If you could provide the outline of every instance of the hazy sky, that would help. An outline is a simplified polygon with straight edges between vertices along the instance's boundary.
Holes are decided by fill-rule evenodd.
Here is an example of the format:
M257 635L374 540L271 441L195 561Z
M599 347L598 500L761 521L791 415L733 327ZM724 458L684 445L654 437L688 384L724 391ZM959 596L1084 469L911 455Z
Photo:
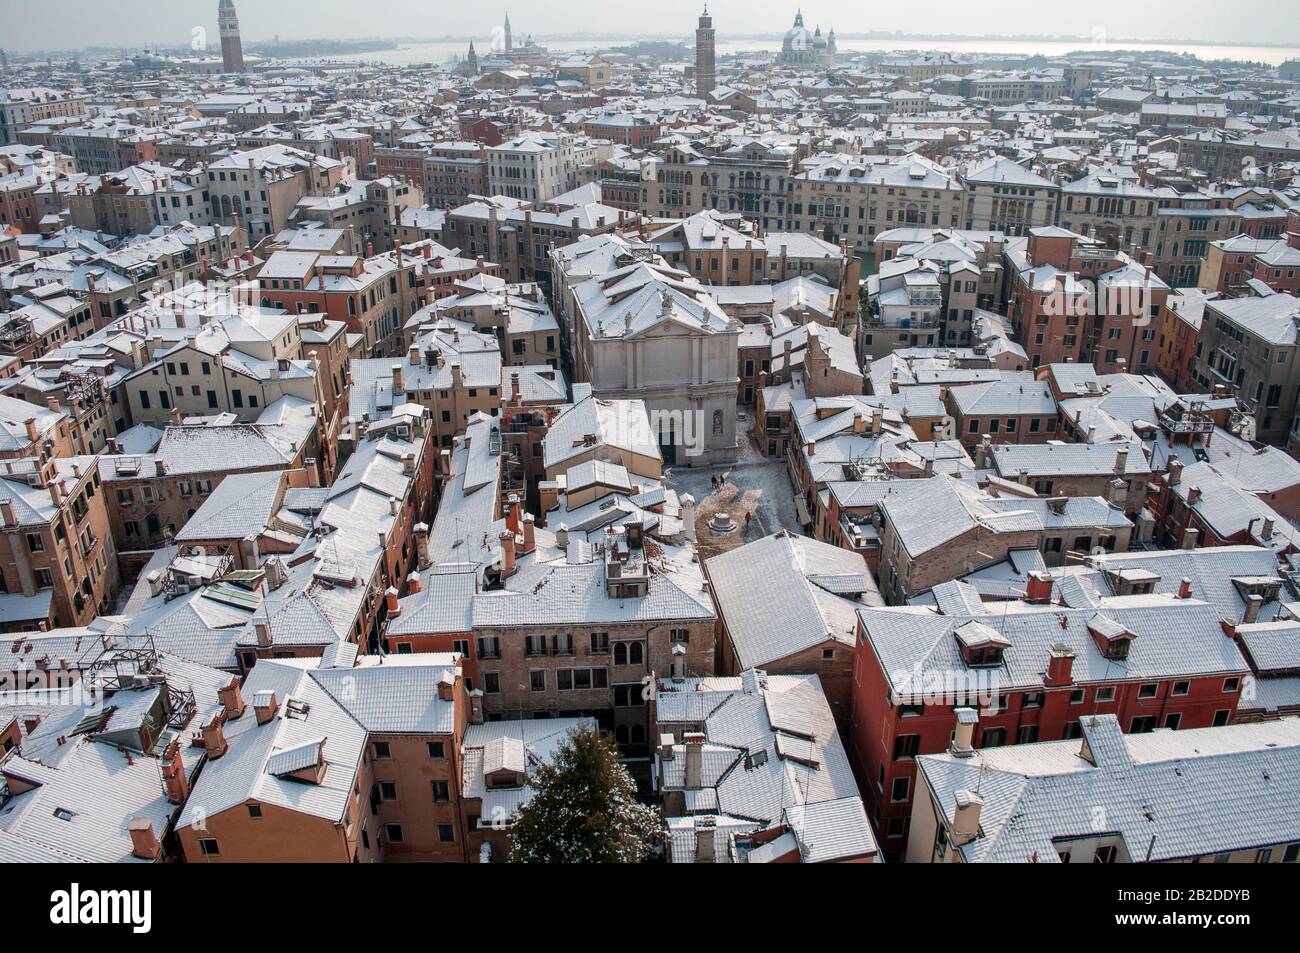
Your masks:
M1119 37L1300 44L1300 0L1256 0L1250 3L1228 3L1218 0L929 0L922 4L828 0L802 3L806 22L845 33L872 30L973 34L1060 34ZM509 8L514 33L558 34L595 31L625 35L690 34L700 10L701 0L603 0L599 2L519 2L424 0L236 0L244 39L294 38L486 36ZM68 49L91 45L138 47L147 44L188 45L194 28L205 27L215 36L217 0L21 0L0 0L0 46L13 50ZM720 34L780 33L789 27L798 0L714 0L710 5Z

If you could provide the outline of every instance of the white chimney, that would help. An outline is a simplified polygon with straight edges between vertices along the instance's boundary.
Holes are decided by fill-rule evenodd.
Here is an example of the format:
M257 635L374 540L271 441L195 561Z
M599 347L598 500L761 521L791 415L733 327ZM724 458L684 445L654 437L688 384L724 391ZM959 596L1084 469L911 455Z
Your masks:
M961 847L978 837L980 816L983 803L980 796L963 788L954 793L956 803L950 841L954 847Z
M682 643L677 643L672 646L671 676L674 681L683 681L687 676L687 671L686 648Z
M674 751L675 737L670 733L661 733L659 740L659 753L661 761L670 761L674 760Z
M957 722L954 737L950 751L954 756L963 758L972 756L974 752L973 745L973 733L979 719L977 710L969 707L962 707L955 710Z
M690 790L699 790L702 785L702 758L705 735L697 732L684 733L683 739L685 750L685 789Z

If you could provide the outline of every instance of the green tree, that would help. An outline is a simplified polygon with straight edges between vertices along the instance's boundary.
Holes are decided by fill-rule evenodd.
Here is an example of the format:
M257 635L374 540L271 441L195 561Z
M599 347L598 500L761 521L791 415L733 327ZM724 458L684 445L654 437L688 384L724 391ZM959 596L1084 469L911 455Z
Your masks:
M520 812L511 832L511 861L526 863L634 863L643 861L664 832L664 823L658 812L638 801L635 782L620 761L616 747L593 728L575 729L560 745L551 762L534 770L529 780L534 793Z

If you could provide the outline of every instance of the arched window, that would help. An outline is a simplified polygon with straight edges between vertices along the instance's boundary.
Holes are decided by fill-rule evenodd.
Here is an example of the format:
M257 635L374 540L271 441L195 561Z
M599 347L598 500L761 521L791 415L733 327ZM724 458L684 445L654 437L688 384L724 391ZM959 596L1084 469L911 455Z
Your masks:
M629 660L630 664L637 665L643 663L643 646L638 641L630 644Z
M616 643L614 647L614 665L627 665L627 647L625 643Z
M626 725L616 725L615 732L616 742L619 744L627 744L629 737L628 729Z
M635 724L631 726L631 743L636 744L641 744L645 743L646 737L645 727L640 724Z

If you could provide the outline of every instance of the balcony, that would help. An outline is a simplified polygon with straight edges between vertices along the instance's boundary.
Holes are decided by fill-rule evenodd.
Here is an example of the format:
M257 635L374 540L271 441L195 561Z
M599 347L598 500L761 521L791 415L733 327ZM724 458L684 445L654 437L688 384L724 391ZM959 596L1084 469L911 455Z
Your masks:
M1213 420L1207 417L1196 416L1179 419L1174 418L1167 414L1160 416L1160 426L1172 435L1205 434L1212 434L1215 428Z

